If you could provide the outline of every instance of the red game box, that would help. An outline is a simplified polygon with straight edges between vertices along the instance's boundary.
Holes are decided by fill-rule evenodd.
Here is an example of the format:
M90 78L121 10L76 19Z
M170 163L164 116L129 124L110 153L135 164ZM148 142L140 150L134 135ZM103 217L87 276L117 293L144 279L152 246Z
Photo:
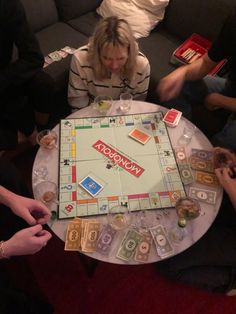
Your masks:
M193 33L190 37L183 42L172 54L170 62L175 65L179 66L180 65L191 63L196 60L203 56L209 49L211 45L211 42L207 39L195 33ZM225 59L221 61L217 64L217 66L208 74L212 75L216 75L222 67L223 67L227 60Z

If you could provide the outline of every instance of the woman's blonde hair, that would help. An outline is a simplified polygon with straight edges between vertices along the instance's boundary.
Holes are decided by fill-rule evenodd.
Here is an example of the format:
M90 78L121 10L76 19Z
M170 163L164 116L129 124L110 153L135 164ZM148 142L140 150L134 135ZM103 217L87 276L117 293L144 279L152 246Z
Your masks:
M101 79L107 78L110 74L108 69L102 64L100 55L102 47L111 43L115 46L122 46L128 48L128 58L126 63L124 66L122 75L127 79L130 80L134 74L136 67L136 61L138 53L138 45L133 35L133 33L127 21L119 18L115 16L111 16L102 20L98 23L92 36L89 40L89 51L88 56L90 63L93 68L94 72L96 78Z

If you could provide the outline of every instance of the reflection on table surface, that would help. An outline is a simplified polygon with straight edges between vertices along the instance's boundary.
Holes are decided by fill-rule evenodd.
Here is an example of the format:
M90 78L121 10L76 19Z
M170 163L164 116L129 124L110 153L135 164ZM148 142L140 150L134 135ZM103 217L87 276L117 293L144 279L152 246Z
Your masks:
M188 221L184 231L186 234L181 242L172 241L173 252L172 256L177 254L183 251L192 245L204 235L213 222L218 212L222 198L222 187L213 188L217 193L216 203L213 205L201 202L201 213L198 218ZM32 176L33 188L35 194L35 187L40 181L45 180L58 183L58 173L59 149L55 147L51 150L40 148L35 159ZM154 228L158 225L162 225L167 233L177 227L177 215L175 209L171 208L170 209L150 210L143 212L137 212L131 213L132 217L132 226L136 228ZM114 242L111 247L108 257L98 252L84 254L103 261L120 264L139 264L135 260L131 259L128 263L116 257L118 249L127 229L124 229L117 232ZM198 128L190 142L185 148L186 155L190 156L192 148L211 150L212 146L204 134ZM133 101L131 108L128 114L146 113L151 112L161 111L165 113L167 109L155 104L139 101ZM182 134L185 127L193 123L182 117L177 127L174 128L168 127L168 131L173 149L179 146L178 141ZM67 227L69 223L70 219L59 220L55 219L48 223L53 232L63 241L65 241ZM95 117L102 116L93 107L90 106L75 112L68 117L72 118ZM147 264L161 260L161 257L158 255L154 244L152 244ZM123 115L119 108L120 104L119 101L114 101L111 109L107 112L106 116L119 115ZM207 186L200 185L195 182L185 186L186 194L188 194L189 188L193 186L208 190ZM96 218L101 225L107 225L107 215L96 216ZM52 211L57 211L57 204L52 203L50 207ZM55 126L54 131L59 135L59 126Z

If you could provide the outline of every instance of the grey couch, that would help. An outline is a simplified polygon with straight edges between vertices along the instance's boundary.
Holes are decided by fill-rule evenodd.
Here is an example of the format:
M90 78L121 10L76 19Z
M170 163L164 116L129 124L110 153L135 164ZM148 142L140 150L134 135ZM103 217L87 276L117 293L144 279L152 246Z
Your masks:
M160 79L175 68L169 61L172 53L178 46L181 42L194 32L204 36L212 40L215 38L228 14L233 10L236 5L236 0L170 0L164 19L151 33L147 38L143 38L139 40L140 48L147 56L151 65L151 79L148 97L149 101L157 103L158 99L155 90L157 84ZM44 55L59 49L67 45L76 48L86 43L100 17L96 14L96 9L103 0L21 0L25 8L28 19L38 39ZM55 62L44 69L54 78L56 84L57 104L58 112L62 107L66 108L66 97L70 59L70 55L64 59L58 62Z

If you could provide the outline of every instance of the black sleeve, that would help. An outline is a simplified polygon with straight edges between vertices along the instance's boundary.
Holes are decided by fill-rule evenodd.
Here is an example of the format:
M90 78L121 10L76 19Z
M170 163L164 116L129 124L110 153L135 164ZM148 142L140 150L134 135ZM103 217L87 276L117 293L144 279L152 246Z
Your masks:
M222 60L222 59L229 58L231 53L231 45L234 35L235 31L236 19L236 15L234 14L229 17L228 18L224 24L218 36L212 45L208 52L208 55L210 59L216 62L218 62Z
M5 23L3 27L7 33L7 35L12 42L17 48L18 56L16 60L0 70L0 92L3 92L6 88L10 87L18 86L30 79L44 64L44 59L42 54L37 40L30 28L28 24L23 6L19 0L1 0L1 14Z

